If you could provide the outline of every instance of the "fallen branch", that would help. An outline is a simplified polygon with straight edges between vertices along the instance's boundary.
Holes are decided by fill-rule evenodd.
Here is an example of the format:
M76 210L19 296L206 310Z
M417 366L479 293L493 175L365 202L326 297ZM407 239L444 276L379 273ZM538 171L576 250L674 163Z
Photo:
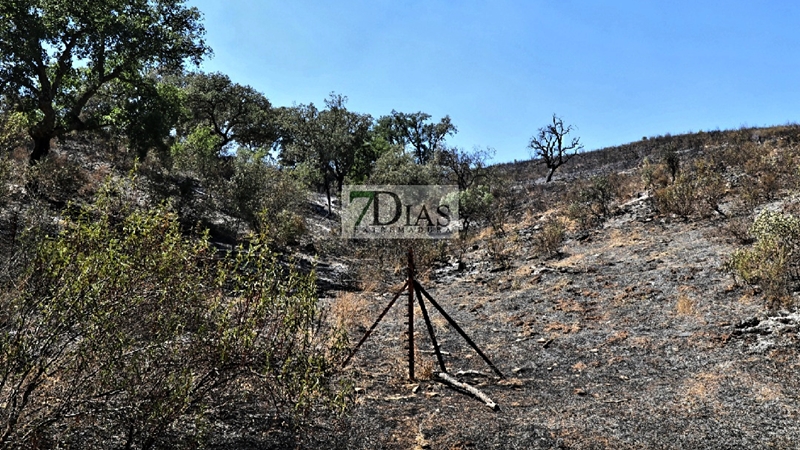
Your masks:
M439 379L456 388L468 392L485 403L490 408L496 411L498 408L497 404L484 393L476 388L468 384L460 382L446 373L442 372L438 372L437 375Z

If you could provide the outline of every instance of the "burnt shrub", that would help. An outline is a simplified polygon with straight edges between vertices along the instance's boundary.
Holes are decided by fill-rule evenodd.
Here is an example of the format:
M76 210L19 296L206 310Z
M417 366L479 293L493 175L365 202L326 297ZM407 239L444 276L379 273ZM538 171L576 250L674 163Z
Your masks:
M674 183L668 186L658 189L654 193L654 204L657 210L663 214L673 214L685 218L691 215L696 209L696 180L692 177L686 174L682 174L677 177Z

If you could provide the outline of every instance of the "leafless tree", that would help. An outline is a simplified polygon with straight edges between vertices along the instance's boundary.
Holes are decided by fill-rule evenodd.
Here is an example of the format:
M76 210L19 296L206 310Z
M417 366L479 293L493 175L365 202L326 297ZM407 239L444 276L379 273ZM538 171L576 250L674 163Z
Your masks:
M562 119L553 114L552 123L539 129L536 135L532 137L528 147L532 150L534 158L540 158L549 170L546 182L550 182L556 169L565 163L579 151L584 148L578 137L570 138L566 135L573 131L572 125L564 126Z

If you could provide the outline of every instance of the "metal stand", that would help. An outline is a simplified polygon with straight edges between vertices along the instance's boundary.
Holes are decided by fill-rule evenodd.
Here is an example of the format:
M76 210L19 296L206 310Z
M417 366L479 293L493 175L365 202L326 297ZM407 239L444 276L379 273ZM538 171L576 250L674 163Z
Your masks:
M391 308L403 292L408 291L407 307L408 311L408 332L407 330L409 380L414 380L414 300L415 294L428 332L442 373L447 373L444 361L423 298L427 299L433 306L479 355L500 378L505 378L504 376L452 318L446 312L421 285L414 277L415 269L413 258L413 251L409 248L408 255L408 273L406 282L403 287L392 299L348 356L342 365L345 367L361 346L368 338L386 314Z

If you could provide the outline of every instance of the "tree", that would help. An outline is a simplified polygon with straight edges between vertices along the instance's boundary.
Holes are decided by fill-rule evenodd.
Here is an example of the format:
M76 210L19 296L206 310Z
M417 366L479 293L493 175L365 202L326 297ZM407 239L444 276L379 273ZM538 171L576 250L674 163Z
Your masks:
M559 167L564 164L583 148L578 137L572 138L568 138L569 133L573 131L573 127L570 125L565 127L563 123L562 119L553 114L552 123L539 129L536 135L532 137L528 146L533 152L534 158L541 158L544 163L549 170L546 182L550 182L555 171Z
M302 163L311 164L318 170L328 201L329 213L331 210L331 190L335 182L335 189L340 193L345 179L358 162L363 162L363 158L359 158L360 153L369 150L368 143L373 120L370 115L349 111L344 107L348 97L332 93L325 101L326 109L319 111L313 104L297 106L288 111L286 122L287 131L282 144L281 159L284 164L294 166Z
M492 179L487 163L494 153L493 149L482 149L477 147L471 152L456 148L446 149L436 153L436 162L440 165L444 178L450 183L455 183L459 189L459 218L462 222L462 231L467 232L472 224L490 216L491 206L494 201L490 186Z
M454 135L458 129L453 125L449 116L443 118L437 123L427 122L432 117L428 114L423 112L411 113L403 113L392 110L391 115L379 117L376 127L376 133L381 135L391 144L401 145L405 147L411 146L414 157L417 164L424 164L431 160L437 151L443 149L445 138L449 135Z
M467 190L475 184L485 183L489 176L489 171L487 168L487 162L494 154L494 150L490 148L484 149L477 147L471 152L457 148L445 149L437 153L437 162L441 166L448 181L457 185L460 191Z
M8 0L0 3L0 94L19 111L27 115L30 122L28 133L35 143L30 161L37 162L49 153L50 140L69 132L96 129L109 125L108 108L87 106L112 86L125 90L146 83L148 73L178 71L187 59L197 64L210 50L202 39L204 32L198 9L184 7L181 0L111 0L100 2L85 0ZM142 92L122 96L124 100L137 101Z
M182 132L188 135L198 126L210 127L212 133L220 138L218 152L230 150L230 146L235 143L253 150L270 147L277 138L271 105L265 96L251 87L233 83L228 76L220 73L194 73L186 76L184 91L186 98L185 102L189 117L181 124Z

